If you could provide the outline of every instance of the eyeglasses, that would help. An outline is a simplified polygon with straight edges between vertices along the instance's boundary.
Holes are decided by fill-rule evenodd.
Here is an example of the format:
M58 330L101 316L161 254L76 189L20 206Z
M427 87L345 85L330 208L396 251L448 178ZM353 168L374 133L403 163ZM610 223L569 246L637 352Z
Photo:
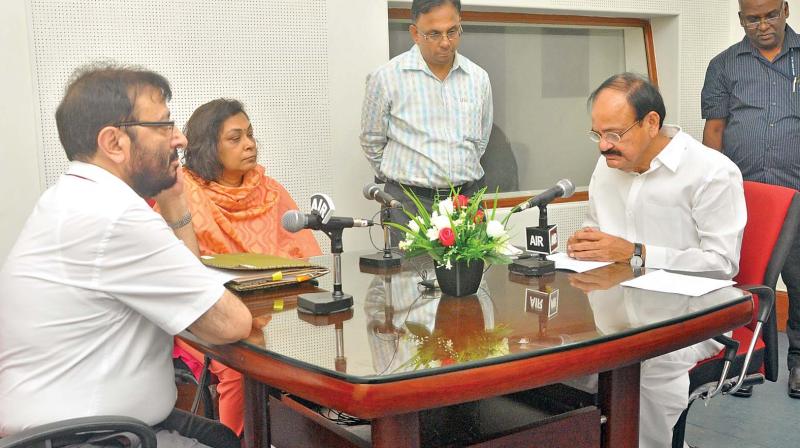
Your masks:
M171 133L174 127L175 121L124 121L112 124L112 126L121 128L126 127L140 126L144 127L159 128L167 131L167 133Z
M631 129L642 121L641 119L636 121L630 126L621 133L609 132L602 134L592 130L588 131L588 136L591 141L598 143L603 139L605 139L607 143L614 144L619 143L624 135Z
M430 42L439 43L446 36L449 42L457 39L463 34L463 30L460 24L457 28L452 29L448 31L444 34L440 32L434 31L429 33L425 33L417 31L426 41Z
M783 3L781 9L770 13L765 17L742 17L742 25L747 29L752 30L757 29L761 25L762 21L767 24L771 26L776 24L784 17L783 10Z

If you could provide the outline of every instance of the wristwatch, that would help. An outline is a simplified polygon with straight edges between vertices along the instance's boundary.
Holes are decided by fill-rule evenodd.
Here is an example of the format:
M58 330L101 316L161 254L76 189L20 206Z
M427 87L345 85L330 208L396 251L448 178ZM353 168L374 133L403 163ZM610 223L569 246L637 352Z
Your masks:
M633 255L630 260L631 266L635 268L640 268L644 266L644 260L642 257L643 249L643 245L640 243L634 243L634 251Z

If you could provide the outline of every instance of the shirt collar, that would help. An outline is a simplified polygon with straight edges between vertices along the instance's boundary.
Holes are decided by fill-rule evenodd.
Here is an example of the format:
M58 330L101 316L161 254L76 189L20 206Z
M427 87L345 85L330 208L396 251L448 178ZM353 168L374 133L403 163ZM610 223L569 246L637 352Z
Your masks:
M418 46L415 44L408 52L407 56L400 65L400 69L424 71L432 75L433 74L422 56ZM463 57L456 51L453 65L449 73L459 70L469 74L466 63L464 65Z
M71 161L65 174L73 176L107 186L122 190L139 197L128 184L118 177L105 169L99 166L89 163L77 161Z
M800 48L800 35L799 37L788 24L785 27L785 33L784 40L780 54L782 54L792 48ZM753 45L750 41L747 36L744 36L742 40L736 45L736 54L751 53L755 55L760 55L759 51Z
M655 168L654 162L666 167L672 172L676 172L682 159L686 146L685 141L686 135L679 126L671 125L663 125L660 133L671 138L670 142L664 147L651 163L651 170Z

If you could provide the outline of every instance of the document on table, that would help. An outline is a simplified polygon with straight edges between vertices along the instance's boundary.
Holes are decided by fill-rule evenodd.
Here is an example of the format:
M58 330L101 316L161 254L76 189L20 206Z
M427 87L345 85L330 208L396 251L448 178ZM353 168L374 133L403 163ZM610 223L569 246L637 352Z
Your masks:
M574 259L568 256L566 253L560 252L546 256L548 259L555 262L555 268L559 269L572 271L578 273L584 272L611 264L612 262L583 261Z
M696 297L724 287L733 285L736 283L730 280L721 280L695 276L673 273L662 270L658 270L624 282L620 285L653 291L673 293L681 294Z

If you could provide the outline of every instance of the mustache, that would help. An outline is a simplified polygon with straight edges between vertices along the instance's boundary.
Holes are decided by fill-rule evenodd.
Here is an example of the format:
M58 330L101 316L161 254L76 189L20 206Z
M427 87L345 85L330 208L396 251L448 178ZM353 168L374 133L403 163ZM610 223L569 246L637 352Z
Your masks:
M179 155L178 154L177 148L173 150L174 151L170 154L169 163L170 163L178 159Z
M604 156L612 156L610 155L617 156L622 156L622 154L620 151L613 149L608 149L610 150L602 151L601 150L601 154Z

